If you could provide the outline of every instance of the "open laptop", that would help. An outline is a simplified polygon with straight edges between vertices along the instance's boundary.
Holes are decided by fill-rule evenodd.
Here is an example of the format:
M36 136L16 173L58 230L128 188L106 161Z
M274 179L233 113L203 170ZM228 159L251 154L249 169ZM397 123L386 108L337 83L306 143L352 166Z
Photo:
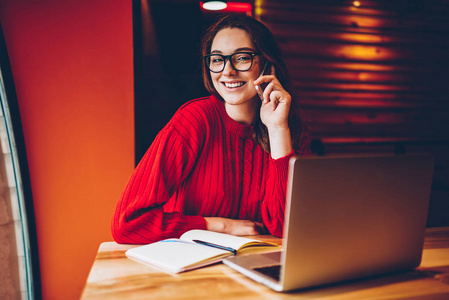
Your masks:
M224 259L225 264L253 279L277 291L285 291L321 285L370 276L412 269L420 265L433 175L433 157L426 155L397 155L391 156L308 158L292 158L290 162L284 234L284 249L279 252L232 257Z

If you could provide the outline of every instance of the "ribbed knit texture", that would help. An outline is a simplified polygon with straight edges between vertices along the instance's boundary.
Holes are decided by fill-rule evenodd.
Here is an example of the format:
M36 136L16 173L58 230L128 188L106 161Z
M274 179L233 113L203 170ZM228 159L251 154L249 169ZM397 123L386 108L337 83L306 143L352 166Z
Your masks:
M285 196L289 159L294 153L282 158L275 160L252 140L253 127L238 123L227 115L223 102L213 96L191 100L181 107L170 121L158 135L133 173L117 205L112 222L112 235L117 243L141 244L154 242L165 238L178 237L188 230L195 229L206 229L205 217L221 217L237 219L244 219L263 222L272 235L281 236L284 222ZM307 142L300 151L306 154L311 153Z

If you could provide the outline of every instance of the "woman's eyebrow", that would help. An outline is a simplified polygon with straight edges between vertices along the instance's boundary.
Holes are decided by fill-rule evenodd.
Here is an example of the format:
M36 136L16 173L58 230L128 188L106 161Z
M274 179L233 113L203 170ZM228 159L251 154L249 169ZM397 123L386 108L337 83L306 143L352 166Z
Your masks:
M246 51L255 52L255 50L249 47L242 47L244 48L239 48L235 50L235 52Z
M242 47L244 48L239 48L234 50L234 53L244 51L255 52L255 50L249 47ZM215 50L211 51L211 54L222 54L223 52L219 50Z

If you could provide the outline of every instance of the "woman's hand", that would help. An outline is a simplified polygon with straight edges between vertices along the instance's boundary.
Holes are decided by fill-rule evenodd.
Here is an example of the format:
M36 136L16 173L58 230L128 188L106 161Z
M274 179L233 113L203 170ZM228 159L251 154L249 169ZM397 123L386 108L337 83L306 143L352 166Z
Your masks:
M237 220L225 218L217 217L205 217L206 222L207 226L207 230L224 233L241 236L244 235L251 235L266 234L265 226L261 223L248 220Z
M268 83L263 92L263 99L260 114L262 122L269 128L288 128L288 117L291 100L291 96L283 87L274 74L275 71L273 66L271 69L271 75L265 75L260 77L254 81L254 84L259 86L264 83Z
M263 92L263 98L260 113L261 120L266 127L267 127L270 141L270 146L271 158L276 159L288 155L293 151L292 147L290 130L288 124L288 118L291 101L291 96L283 87L275 75L274 67L272 65L271 72L272 75L265 75L260 77L254 81L255 86L264 83L268 83L268 84Z

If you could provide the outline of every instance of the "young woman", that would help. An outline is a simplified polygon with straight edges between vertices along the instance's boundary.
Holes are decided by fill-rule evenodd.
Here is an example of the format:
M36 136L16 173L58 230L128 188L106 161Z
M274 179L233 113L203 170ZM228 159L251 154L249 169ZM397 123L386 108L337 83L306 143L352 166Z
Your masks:
M148 243L171 237L177 237L190 229L204 229L238 235L253 235L268 232L276 236L282 236L284 217L288 162L293 155L306 155L310 153L309 140L298 113L285 66L280 57L280 51L270 31L260 22L247 16L229 15L221 19L208 30L203 39L203 81L211 96L193 100L183 105L159 134L133 173L117 205L112 222L112 234L117 243ZM266 84L261 97L257 94Z

